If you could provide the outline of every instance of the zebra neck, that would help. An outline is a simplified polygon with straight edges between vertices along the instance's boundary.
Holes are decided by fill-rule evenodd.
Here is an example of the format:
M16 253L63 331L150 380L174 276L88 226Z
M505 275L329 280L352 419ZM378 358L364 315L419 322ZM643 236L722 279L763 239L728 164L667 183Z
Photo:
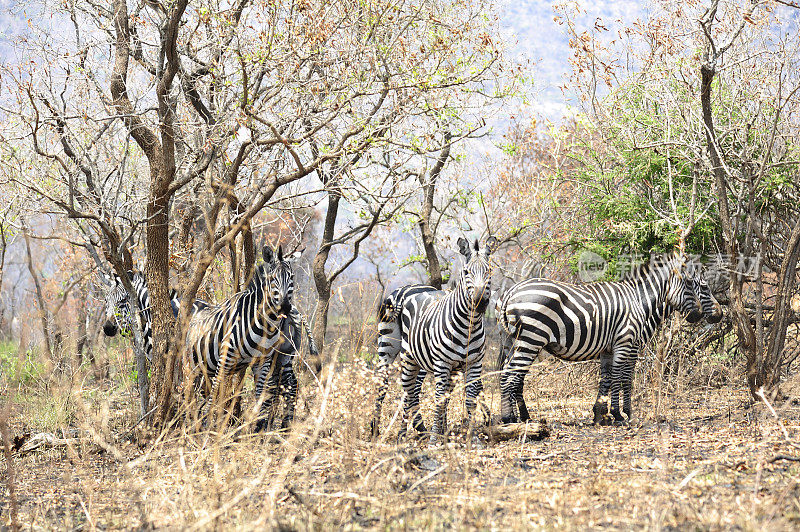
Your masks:
M634 289L642 305L642 307L649 322L653 317L659 321L664 317L664 310L667 292L669 275L668 268L660 267L652 270L646 275L636 279L633 283Z
M264 279L259 276L258 280L254 279L250 285L245 296L251 304L247 305L243 312L248 312L248 323L255 323L256 321L273 328L278 328L280 320L277 316L277 307L270 298L267 291L268 279Z

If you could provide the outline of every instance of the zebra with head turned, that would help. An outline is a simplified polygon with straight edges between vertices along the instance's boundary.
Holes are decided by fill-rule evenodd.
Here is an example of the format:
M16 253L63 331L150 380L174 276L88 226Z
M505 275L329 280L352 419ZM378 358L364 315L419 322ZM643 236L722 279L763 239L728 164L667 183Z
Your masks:
M385 298L379 309L379 354L378 370L380 385L372 426L373 434L377 434L382 403L388 384L388 367L400 354L401 362L401 383L404 390L403 420L400 432L402 438L410 418L418 431L425 432L419 411L419 397L424 374L434 374L436 404L430 444L436 443L440 435L445 435L448 394L453 390L452 372L461 371L465 373L467 415L470 422L476 405L477 398L483 388L481 376L485 345L483 314L488 306L491 289L492 268L489 258L498 241L492 237L487 241L485 250L481 253L476 239L472 250L466 238L458 238L459 249L466 261L451 292L440 291L424 285L407 286L394 291Z
M186 338L187 356L193 368L199 388L205 399L204 414L215 400L221 384L231 373L241 372L252 366L256 396L262 402L256 430L268 429L272 425L274 400L279 384L283 389L286 413L281 426L286 427L294 417L297 383L293 368L293 360L299 338L299 325L303 325L309 337L309 347L312 357L316 357L317 350L305 320L293 304L294 276L291 265L284 258L281 246L275 255L270 247L264 247L263 252L264 263L258 266L246 288L219 305L200 309L191 316Z
M701 276L687 273L685 277L687 298L696 297L701 316L711 323L718 323L722 317L721 307L712 294L706 281ZM605 425L611 424L614 420L609 414L608 402L610 398L609 394L612 383L612 378L613 357L611 352L607 352L600 355L600 381L597 399L593 407L594 419L594 424ZM673 312L669 304L665 303L660 311L653 312L643 329L642 340L646 343L669 315ZM624 395L626 384L630 384L635 366L636 358L630 358L626 370L631 376L627 382L623 381L622 387ZM697 314L690 311L686 319L691 323L695 322Z
M292 306L289 319L284 321L281 326L284 333L282 342L278 347L279 352L287 354L282 361L280 384L281 393L287 403L293 406L297 388L297 383L293 363L301 342L301 332L304 331L308 340L311 360L315 362L314 371L319 372L318 352L306 319L295 306ZM109 287L105 294L106 321L103 328L105 334L111 338L119 332L124 335L131 335L133 315L130 297L118 275L114 274L111 279L103 278L104 283ZM140 311L142 331L145 354L148 361L152 361L152 327L149 292L143 274L137 271L129 271L128 275L134 290ZM173 315L177 318L180 308L180 299L175 289L170 289L170 299ZM192 314L209 307L207 301L195 300L192 306Z
M691 283L687 281L684 259L672 257L660 263L653 261L628 279L616 282L603 282L580 286L546 279L530 279L514 285L497 303L498 324L508 336L506 342L509 346L501 375L501 416L504 423L517 421L517 408L522 421L530 419L523 397L524 378L535 357L543 350L566 361L580 361L601 358L601 383L595 410L596 415L604 409L606 395L610 392L611 414L616 422L624 421L619 405L619 394L623 393L623 412L631 419L631 392L633 371L640 347L652 336L659 325L672 310L680 311L691 324L702 318L700 303Z
M701 273L687 276L687 282L692 291L697 295L701 309L702 314L708 323L713 324L720 322L723 316L722 308L712 293L708 283Z
M103 282L109 287L105 294L105 308L106 320L103 326L103 331L106 336L112 337L119 333L126 336L131 335L132 331L134 315L129 294L118 275L114 273L112 278L103 277ZM135 293L140 315L145 354L148 361L152 361L152 326L150 300L149 293L143 273L128 270L127 274ZM173 313L177 317L179 299L175 290L171 289L169 294ZM194 304L200 306L204 305L203 301L198 301Z

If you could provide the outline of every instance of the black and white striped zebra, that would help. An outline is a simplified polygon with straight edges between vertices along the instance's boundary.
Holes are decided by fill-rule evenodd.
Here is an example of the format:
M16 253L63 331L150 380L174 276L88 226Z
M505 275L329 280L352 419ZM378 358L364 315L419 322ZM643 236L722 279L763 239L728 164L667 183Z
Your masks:
M597 398L593 407L594 419L594 424L605 425L611 424L614 420L609 414L610 391L612 382L612 375L613 357L609 351L600 355L600 381ZM685 277L687 297L696 296L702 316L710 323L718 323L722 317L721 307L714 297L707 283L700 275L686 273ZM662 312L654 312L646 326L642 341L647 342L672 311L670 304L665 304ZM636 359L632 359L629 363L631 374L635 368ZM690 314L689 322L697 315ZM652 328L653 332L647 332Z
M293 363L298 353L301 342L301 332L305 332L309 344L310 360L316 364L314 371L319 372L318 352L306 319L293 305L289 320L284 319L282 343L278 346L278 350L286 355L282 360L280 383L281 392L287 404L294 405L297 388L297 383ZM132 307L129 295L118 275L114 274L112 278L103 280L109 287L105 294L106 321L103 327L104 334L110 337L115 336L118 332L126 336L132 334ZM140 311L142 332L145 354L148 361L152 361L152 326L149 293L143 273L129 270L128 275L135 292ZM174 289L170 289L170 299L173 315L177 317L180 306L180 298ZM207 302L196 299L193 303L192 313L210 307ZM265 368L254 368L254 372Z
M403 420L400 431L402 438L410 418L418 431L425 431L419 411L419 396L425 373L434 374L436 403L430 443L437 443L439 435L445 434L447 401L453 387L452 374L455 370L465 373L467 415L470 422L482 387L481 375L485 346L483 315L488 305L491 291L492 268L489 257L497 242L492 236L481 254L477 239L472 250L465 238L458 238L459 249L466 261L453 290L446 292L422 285L407 286L394 291L385 298L379 309L379 353L378 371L380 382L374 417L372 423L373 433L377 434L382 404L388 384L388 367L400 354L401 362L401 381L404 391Z
M303 326L309 338L309 348L312 357L316 357L317 351L305 320L293 304L294 277L291 265L284 258L281 246L275 255L270 247L263 250L264 263L259 266L245 290L236 294L222 304L197 310L191 317L186 337L187 355L191 361L201 393L206 397L205 413L215 399L222 381L232 374L244 371L252 366L257 400L263 400L255 430L269 429L274 417L274 400L280 384L286 404L286 413L281 426L286 427L294 417L297 383L292 364L299 344L299 326Z
M711 290L705 278L700 274L695 275L691 275L687 277L687 282L698 298L703 316L708 323L715 324L721 321L723 314L721 306L713 295Z
M623 394L623 412L631 419L631 398L632 376L639 349L653 334L665 317L673 310L680 311L691 324L702 318L700 303L692 283L688 282L683 259L672 257L662 262L652 261L629 279L617 282L603 282L580 286L544 279L530 279L513 286L497 303L498 324L508 336L506 343L510 348L506 353L501 379L501 416L504 423L531 419L523 398L524 378L534 359L542 349L566 361L580 361L599 358L601 365L601 383L595 410L595 422L605 423L601 413L605 408L605 399L610 392L611 414L616 422L624 421L619 409L619 394Z
M131 335L134 315L129 295L118 275L114 274L112 278L103 278L109 288L105 293L105 308L106 320L103 326L103 331L106 336L114 337L118 332L125 336ZM148 361L152 361L152 326L149 291L143 274L137 271L128 271L128 276L134 290L140 313L143 339L145 354ZM179 299L175 290L171 289L169 294L174 316L177 316L179 305ZM198 301L196 305L203 306L204 302Z

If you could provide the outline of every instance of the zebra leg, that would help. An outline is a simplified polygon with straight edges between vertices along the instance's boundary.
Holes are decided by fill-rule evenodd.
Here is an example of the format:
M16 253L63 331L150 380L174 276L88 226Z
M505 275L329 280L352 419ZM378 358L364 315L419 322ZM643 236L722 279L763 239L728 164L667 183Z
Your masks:
M385 399L388 386L389 372L389 367L400 352L401 346L401 333L399 324L397 320L390 321L381 321L379 324L379 330L380 336L378 342L378 362L376 371L378 379L378 391L375 404L373 418L370 424L370 432L373 438L377 437L379 433L380 420L382 408L382 404Z
M259 367L254 366L253 371L255 381L255 394L257 401L262 401L259 411L259 417L255 427L256 432L264 430L271 430L274 417L274 402L280 380L281 372L279 366L279 354L274 352L274 356L270 357Z
M286 429L293 420L295 411L297 388L297 381L294 369L294 358L299 352L301 337L299 326L293 320L287 319L283 319L282 334L283 342L278 346L277 351L280 362L280 374L279 384L280 392L284 400L285 413L281 425L281 429Z
M613 422L609 414L609 392L612 381L612 374L613 357L611 353L605 352L600 356L600 380L598 394L596 401L593 407L594 421L595 425L609 425Z
M402 420L400 430L398 434L398 441L406 436L409 419L416 419L419 415L419 389L417 385L418 376L421 368L413 359L410 355L404 354L401 360L401 382L404 392L404 399Z
M281 425L282 430L288 428L291 423L294 419L297 391L297 381L293 366L291 357L287 357L290 363L284 365L281 373L280 382L280 390L285 403L285 413Z
M427 371L421 367L414 384L414 397L416 397L418 402L420 397L425 377L427 376ZM421 412L417 408L413 418L411 421L414 428L418 433L425 433L427 430L424 424Z
M621 415L619 402L621 387L626 378L629 356L629 349L626 347L615 347L614 350L611 375L612 373L611 392L611 404L610 413L613 418L615 423L625 423L626 419Z
M472 438L474 434L474 414L478 398L483 389L482 376L482 363L479 362L470 366L468 371L465 375L466 384L465 393L465 405L467 416L467 438Z
M623 407L623 413L627 416L627 420L630 421L632 417L631 397L633 376L637 359L635 358L630 358L625 365L622 383Z
M514 392L514 396L519 414L519 418L520 422L526 422L530 420L529 412L526 404L524 400L524 381L527 371L519 374Z
M222 399L218 397L220 392L220 388L229 374L233 370L234 362L236 357L232 355L233 348L227 341L220 347L220 356L218 368L216 374L213 376L210 390L201 415L206 418L214 406L223 404Z
M520 344L521 338L517 338L513 350L508 356L501 377L501 423L513 423L519 421L526 421L530 419L529 413L523 397L525 377L533 361L543 346L539 340L535 341L526 338L524 343ZM519 411L519 417L516 416Z
M434 374L436 382L434 418L429 446L434 446L439 444L441 439L446 435L446 415L449 397L453 387L451 372L450 368L439 368Z
M370 423L370 433L373 439L378 437L380 429L380 421L382 406L384 400L387 392L389 375L388 374L388 365L381 366L379 362L379 366L376 372L378 379L378 393L376 399L373 416L373 418Z

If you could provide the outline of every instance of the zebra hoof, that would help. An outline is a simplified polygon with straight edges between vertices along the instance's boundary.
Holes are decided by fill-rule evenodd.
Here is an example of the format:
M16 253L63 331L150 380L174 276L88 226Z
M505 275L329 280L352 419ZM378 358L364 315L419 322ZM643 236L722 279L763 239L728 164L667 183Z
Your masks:
M282 421L281 426L281 430L288 430L293 420L293 416L286 416Z
M501 424L510 424L517 423L518 421L516 417L517 416L502 416L501 419Z
M261 432L268 432L270 427L268 426L270 425L267 419L261 419L257 421L255 425L254 432L258 433Z
M406 438L407 432L406 434L406 430L402 430L400 431L399 431L397 436L396 445L400 445Z
M614 421L612 417L607 414L603 414L605 415L600 416L600 418L595 418L594 424L598 426L610 426L614 424Z
M602 425L607 425L610 418L608 411L608 406L606 402L597 401L593 406L593 410L594 424L604 426Z
M626 426L629 424L628 419L621 414L618 410L611 410L611 417L613 417L613 424L616 426Z

